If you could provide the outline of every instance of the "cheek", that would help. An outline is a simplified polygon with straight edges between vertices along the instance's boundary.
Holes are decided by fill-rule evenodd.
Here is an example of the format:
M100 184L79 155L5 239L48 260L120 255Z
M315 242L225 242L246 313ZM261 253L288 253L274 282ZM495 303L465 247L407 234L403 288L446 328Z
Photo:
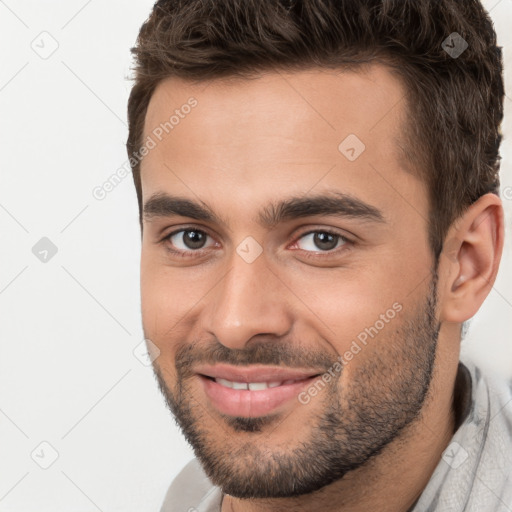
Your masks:
M365 329L374 325L381 315L391 308L393 303L382 301L375 292L369 295L362 294L361 289L353 289L347 287L342 290L335 289L329 296L325 295L319 300L315 300L314 312L318 312L318 316L321 322L316 321L316 330L323 332L337 353L342 356L351 346L353 341L364 338Z
M144 336L157 346L159 354L154 363L159 367L162 377L171 389L176 380L175 359L175 354L179 340L182 339L183 332L179 319L186 314L182 311L184 302L180 300L180 295L173 284L173 280L163 279L160 271L151 270L151 268L141 268L141 308Z
M153 258L143 255L141 262L140 287L141 293L141 312L145 335L159 346L160 350L164 350L167 344L163 345L163 340L170 340L173 335L173 328L185 314L186 301L184 299L183 289L177 281L172 278L172 273Z
M301 297L312 314L304 312L313 324L313 329L329 342L340 356L351 349L355 340L363 347L365 342L374 338L386 338L400 321L401 314L408 294L418 283L408 286L410 278L388 267L388 271L379 271L373 266L372 269L362 269L355 273L333 273L325 277L305 280L300 283Z
M140 277L141 305L142 321L146 337L153 341L167 358L172 357L177 345L189 339L194 324L197 320L197 315L204 303L203 301L214 284L205 273L200 274L191 267L187 269L174 267L165 264L159 255L152 255L148 253L142 256Z

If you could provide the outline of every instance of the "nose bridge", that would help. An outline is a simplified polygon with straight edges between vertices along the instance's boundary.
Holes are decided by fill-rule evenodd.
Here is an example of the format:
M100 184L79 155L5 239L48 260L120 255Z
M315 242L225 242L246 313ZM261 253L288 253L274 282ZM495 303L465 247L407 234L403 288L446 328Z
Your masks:
M279 280L274 273L268 266L263 253L251 263L235 252L231 261L230 269L215 288L215 292L212 296L209 323L206 327L215 336L218 341L229 348L240 349L255 335L262 334L282 336L290 329L290 316L287 308L286 297L282 296L283 287Z

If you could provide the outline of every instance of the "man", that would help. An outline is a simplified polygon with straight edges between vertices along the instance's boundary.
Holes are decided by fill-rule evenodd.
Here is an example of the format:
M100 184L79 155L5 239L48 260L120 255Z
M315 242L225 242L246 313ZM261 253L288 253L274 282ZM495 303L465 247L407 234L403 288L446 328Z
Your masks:
M495 281L503 246L504 225L498 177L504 90L501 55L489 17L477 0L246 0L160 0L141 29L136 48L135 82L129 101L129 151L138 196L142 234L141 291L143 325L159 386L197 458L184 468L169 488L161 511L349 511L512 511L512 391L507 384L490 380L473 362L459 360L462 327L478 310Z

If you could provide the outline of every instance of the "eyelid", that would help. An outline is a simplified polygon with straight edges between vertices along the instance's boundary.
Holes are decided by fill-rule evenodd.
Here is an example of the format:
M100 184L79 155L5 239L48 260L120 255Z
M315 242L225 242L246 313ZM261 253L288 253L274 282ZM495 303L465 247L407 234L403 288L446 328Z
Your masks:
M335 235L347 240L348 241L352 241L352 237L356 237L345 230L339 228L320 226L309 226L302 231L295 235L295 241L302 237L309 234L321 232Z

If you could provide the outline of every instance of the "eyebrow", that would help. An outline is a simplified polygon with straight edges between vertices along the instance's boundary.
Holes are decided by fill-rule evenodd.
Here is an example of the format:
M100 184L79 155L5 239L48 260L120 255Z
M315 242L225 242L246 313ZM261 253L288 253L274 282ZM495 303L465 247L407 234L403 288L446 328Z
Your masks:
M270 228L282 222L305 217L323 215L347 218L356 218L364 221L377 222L381 223L385 222L383 213L378 209L355 197L339 192L319 195L292 197L271 203L258 212L257 221L261 226ZM144 219L160 218L178 216L188 217L196 220L227 225L226 221L217 215L207 204L196 202L184 197L170 195L163 192L159 192L152 195L145 203L143 209Z

